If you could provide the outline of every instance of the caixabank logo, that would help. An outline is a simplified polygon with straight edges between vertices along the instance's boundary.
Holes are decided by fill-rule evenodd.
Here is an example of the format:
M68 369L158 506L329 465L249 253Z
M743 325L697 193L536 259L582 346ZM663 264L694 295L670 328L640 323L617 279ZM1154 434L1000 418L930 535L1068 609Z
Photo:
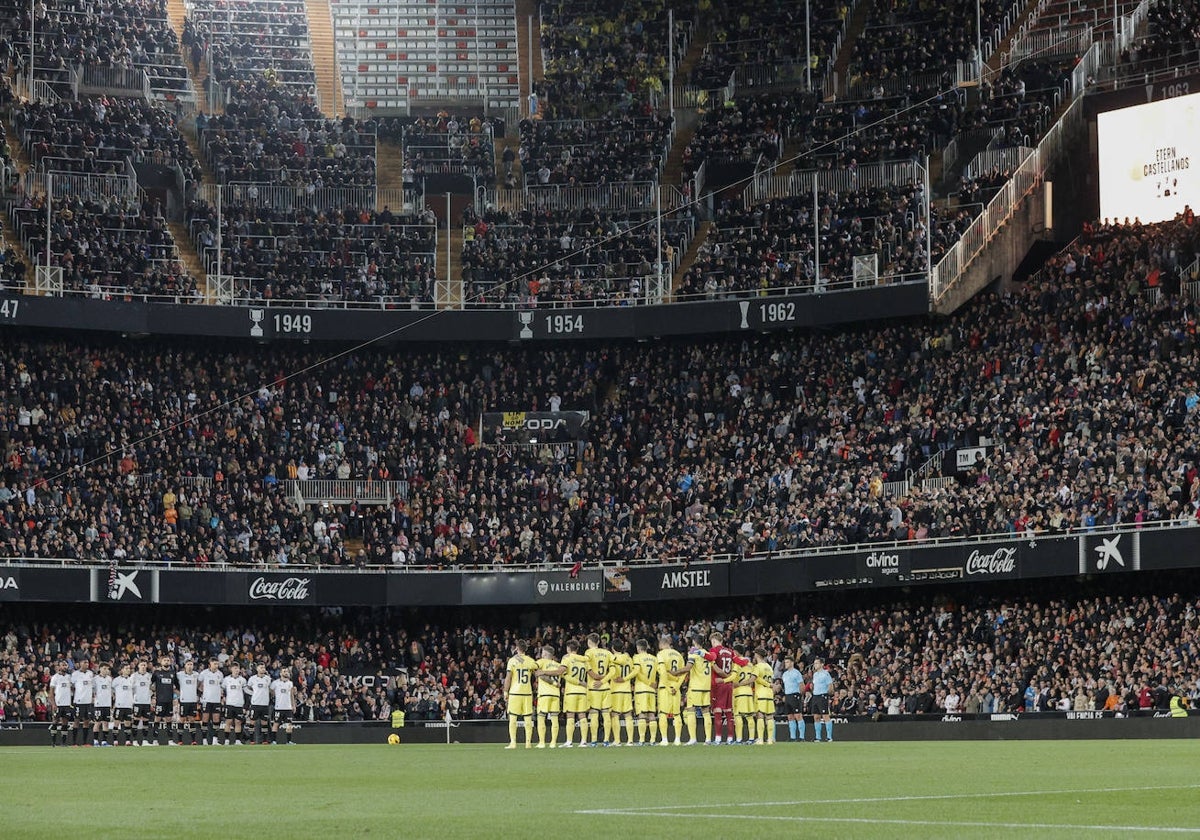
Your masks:
M1104 574L1135 571L1141 571L1141 534L1137 532L1106 534L1084 535L1079 538L1079 547L1078 570L1079 574Z

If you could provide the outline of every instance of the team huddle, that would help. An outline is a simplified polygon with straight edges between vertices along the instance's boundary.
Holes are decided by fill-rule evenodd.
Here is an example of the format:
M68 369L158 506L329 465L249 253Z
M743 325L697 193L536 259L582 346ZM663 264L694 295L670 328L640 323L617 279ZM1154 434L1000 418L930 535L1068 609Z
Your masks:
M163 656L154 672L149 670L146 661L123 665L114 678L109 664L101 664L95 673L87 659L80 660L76 669L68 673L67 662L60 662L51 680L51 745L94 746L157 746L163 738L168 745L208 745L241 745L253 723L252 743L278 743L279 733L291 744L296 691L287 668L272 680L264 664L258 664L254 673L244 677L239 664L231 661L226 674L215 659L209 660L207 669L197 672L189 659L178 672L172 667L170 658Z
M774 743L775 694L772 665L764 648L755 649L752 661L726 647L721 633L713 632L705 649L701 635L692 635L686 656L675 649L670 635L658 639L657 652L651 654L647 640L605 649L598 634L589 635L583 653L577 640L568 641L561 661L555 659L552 647L541 647L539 659L529 655L527 642L517 641L515 654L508 660L504 686L509 722L509 749L515 749L521 721L525 723L525 747L532 748L533 727L530 720L536 710L537 748L559 746L560 716L565 715L565 739L560 746L575 747L575 729L579 728L579 745L697 744L701 720L705 743ZM621 722L625 725L626 741L621 741ZM673 743L668 729L674 725Z

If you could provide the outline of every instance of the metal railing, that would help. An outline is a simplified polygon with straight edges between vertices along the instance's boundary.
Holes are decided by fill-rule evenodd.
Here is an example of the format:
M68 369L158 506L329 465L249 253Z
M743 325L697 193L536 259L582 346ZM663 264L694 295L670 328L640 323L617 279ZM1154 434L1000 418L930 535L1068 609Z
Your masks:
M743 555L730 553L713 554L705 556L685 555L644 556L636 559L613 561L585 561L585 568L604 568L638 566L669 566L687 563L692 567L719 563L750 562L769 559L802 561L810 557L833 557L870 551L908 549L919 547L968 547L997 542L1027 542L1031 540L1079 536L1103 536L1196 527L1194 517L1128 524L1088 527L1073 526L1052 532L995 532L967 537L938 537L921 540L895 540L756 552ZM108 569L109 559L0 557L0 564L28 566L32 568L89 567ZM348 566L326 566L293 562L286 564L288 569L320 569L323 573L352 575L379 571L379 566L372 567L368 558L367 569ZM240 566L194 566L159 560L129 562L139 568L171 568L182 565L198 571L220 574ZM406 565L401 571L431 574L460 574L462 570ZM508 570L543 569L553 564L504 563L497 567ZM392 569L391 562L379 564ZM256 562L248 566L262 566Z
M749 207L766 200L810 194L815 186L818 191L842 193L863 189L913 185L922 183L923 175L921 166L913 161L884 161L860 165L854 168L826 169L795 171L787 175L775 175L772 170L756 175L753 181L743 193L745 206Z
M1046 168L1061 157L1069 137L1077 132L1083 121L1081 98L1086 86L1085 82L1073 86L1073 101L1060 119L1050 129L1034 149L1023 161L960 238L949 248L930 274L930 294L933 301L941 299L1008 220L1022 207L1025 200L1034 190L1043 177ZM1092 56L1098 52L1096 44L1089 52Z
M527 208L543 208L557 210L585 208L632 210L653 210L656 205L657 183L648 181L577 185L537 184L515 189L504 188L488 189L485 194L485 203L498 208L517 212Z
M286 479L280 482L286 495L302 500L304 504L349 504L356 501L368 504L388 504L396 499L408 499L409 482L400 480L340 479Z
M975 179L986 173L998 170L1017 169L1035 150L1025 146L1017 146L1008 148L988 149L980 152L964 167L963 177L969 179Z

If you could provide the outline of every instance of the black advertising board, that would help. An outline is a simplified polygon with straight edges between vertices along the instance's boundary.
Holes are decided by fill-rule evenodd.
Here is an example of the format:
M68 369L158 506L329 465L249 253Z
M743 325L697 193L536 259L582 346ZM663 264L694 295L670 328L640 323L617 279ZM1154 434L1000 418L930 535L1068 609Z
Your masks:
M788 559L771 559L734 563L729 568L729 595L748 596L764 594L777 594L808 591L812 589L811 573L807 563L808 558L792 558Z
M1021 578L1059 577L1076 575L1078 567L1078 550L1079 538L1074 536L1061 536L1031 540L1021 540L1018 545L1019 569Z
M624 568L587 568L573 575L567 570L515 570L488 572L380 570L347 571L152 568L0 565L0 602L25 601L239 605L358 606L527 605L751 596L846 589L1067 577L1200 567L1200 527L1177 527L1068 535L1010 538L953 544L877 547L785 557Z
M533 603L563 603L598 602L602 600L604 589L604 576L600 570L586 570L574 575L562 571L526 573L533 578Z
M0 602L9 601L19 601L23 599L20 587L21 568L12 566L0 566Z
M17 580L21 601L82 602L92 600L92 575L96 570L84 568L23 568Z
M358 342L368 337L387 335L387 342L471 341L534 342L546 340L587 340L776 330L926 314L929 310L928 288L925 283L908 283L818 294L641 306L519 310L387 310L186 305L98 300L82 297L0 295L0 326L43 328L88 329L139 334L207 336L266 341L276 340Z
M410 606L443 606L464 604L462 583L463 575L457 573L439 572L411 573L390 573L386 575L386 601L387 605Z
M462 603L466 605L486 605L527 604L532 602L534 590L534 580L528 572L500 572L498 573L467 573L462 576Z
M1140 549L1138 558L1142 570L1158 570L1188 568L1200 566L1200 536L1195 528L1181 528L1152 531L1145 531L1140 534Z
M635 600L633 601L720 597L729 595L729 566L726 562L685 566L635 567L605 570L604 600Z

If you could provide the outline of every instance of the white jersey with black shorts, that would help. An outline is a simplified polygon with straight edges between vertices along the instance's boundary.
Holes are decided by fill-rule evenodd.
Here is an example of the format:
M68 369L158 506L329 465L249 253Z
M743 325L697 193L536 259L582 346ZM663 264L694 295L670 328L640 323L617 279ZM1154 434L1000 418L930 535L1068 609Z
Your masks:
M112 720L113 690L113 680L110 676L98 675L95 679L94 702L94 709L93 716L96 721L106 722Z
M130 681L133 699L135 718L145 719L150 717L153 703L153 677L151 673L134 672L129 679Z
M230 675L224 678L222 685L224 691L225 701L223 716L228 719L241 719L245 712L247 679L241 675L235 676Z
M220 670L205 669L199 673L200 685L200 695L201 711L206 715L221 714L222 683L224 678Z
M294 702L294 686L290 680L276 679L271 683L270 688L274 695L275 721L279 723L292 723L295 709Z
M114 707L113 718L118 721L128 721L132 719L134 708L134 683L131 677L118 676L113 681L112 687L114 700ZM146 683L146 698L149 699L149 679ZM149 705L147 701L146 708L148 713Z
M74 701L75 713L78 719L90 720L93 714L94 704L95 674L90 670L77 670L72 673L70 678L74 693Z
M50 687L52 691L55 708L55 718L63 720L73 720L74 714L71 677L64 673L57 673L50 678Z
M250 702L251 720L267 720L269 716L271 681L270 677L265 675L261 676L256 674L247 679L247 686L250 692Z
M195 717L198 704L199 675L195 672L180 671L175 675L179 688L180 715L184 718Z

